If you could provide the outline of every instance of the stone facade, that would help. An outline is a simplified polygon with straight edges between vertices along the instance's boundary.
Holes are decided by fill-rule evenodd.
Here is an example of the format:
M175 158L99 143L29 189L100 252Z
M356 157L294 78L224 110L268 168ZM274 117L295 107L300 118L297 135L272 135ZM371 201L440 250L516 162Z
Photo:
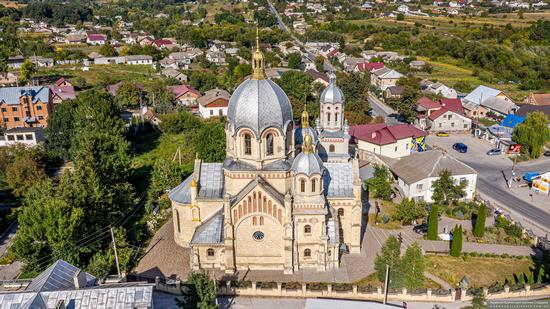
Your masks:
M360 253L360 233L362 221L361 184L357 159L350 159L346 146L345 156L339 162L322 162L316 150L309 126L307 112L302 115L302 128L294 129L291 105L286 95L276 84L265 78L263 55L258 48L253 55L253 75L236 89L229 102L226 130L226 160L222 163L206 163L196 158L193 174L169 193L172 203L175 239L178 245L191 248L191 269L214 268L230 273L240 270L279 270L289 274L300 269L312 269L320 271L339 267L342 249L346 248L352 253ZM341 130L344 120L332 129ZM344 114L342 101L339 114ZM303 144L301 150L296 146L298 142Z

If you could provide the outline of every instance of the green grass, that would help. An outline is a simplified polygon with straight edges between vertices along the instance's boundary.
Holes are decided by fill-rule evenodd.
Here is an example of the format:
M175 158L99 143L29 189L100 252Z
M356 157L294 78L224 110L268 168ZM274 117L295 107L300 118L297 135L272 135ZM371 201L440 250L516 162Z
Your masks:
M370 286L379 287L383 287L383 282L379 281L376 273L373 273L368 276L361 279L353 283L354 284L358 285L360 287L370 285ZM430 288L434 290L442 287L439 284L428 278L424 278L424 282L423 287L426 288Z
M427 255L425 258L425 270L439 277L454 286L466 275L470 278L472 287L488 287L498 281L502 283L507 279L513 282L513 275L522 272L529 273L533 263L529 258L518 259L512 258L467 257L466 259L447 256L441 256Z

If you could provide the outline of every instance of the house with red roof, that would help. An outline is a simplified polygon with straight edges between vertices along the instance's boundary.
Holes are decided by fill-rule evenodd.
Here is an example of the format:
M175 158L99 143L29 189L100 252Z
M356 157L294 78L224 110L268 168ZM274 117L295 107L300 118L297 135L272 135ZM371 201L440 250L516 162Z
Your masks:
M375 70L378 70L385 67L383 66L385 66L383 62L361 62L356 64L353 70L355 72L369 72L369 73Z
M309 69L304 72L309 76L310 76L313 81L313 83L319 83L326 87L327 86L329 85L329 79L327 75L326 74L313 69Z
M418 100L416 109L417 113L415 124L422 129L432 132L448 131L455 132L468 132L471 128L472 120L465 116L464 108L460 99L442 98L439 103L426 97L423 97Z
M353 126L349 132L352 137L351 142L356 144L358 153L360 159L366 160L374 154L391 158L400 158L418 152L426 151L425 137L427 133L410 124L389 125L381 123L379 124L369 124Z
M157 39L153 41L152 45L158 49L170 49L174 47L175 47L175 43L171 40L167 39Z
M201 93L194 88L188 85L182 84L183 85L172 86L166 87L174 96L177 102L185 106L196 106L198 97L201 97Z
M106 41L107 37L103 34L88 34L86 40L87 44L92 45L104 45Z

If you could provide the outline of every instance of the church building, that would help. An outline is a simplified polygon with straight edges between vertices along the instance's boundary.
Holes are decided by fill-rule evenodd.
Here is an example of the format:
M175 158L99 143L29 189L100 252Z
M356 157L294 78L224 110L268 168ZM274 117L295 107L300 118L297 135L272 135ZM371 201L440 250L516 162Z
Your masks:
M191 269L219 269L231 274L238 270L282 270L286 275L302 269L313 269L320 272L339 267L341 255L348 251L353 254L360 253L362 216L361 183L357 158L351 158L348 151L348 127L344 117L344 95L336 85L334 73L330 77L330 83L320 97L321 111L315 128L309 127L309 115L305 110L301 116L301 127L295 126L291 104L286 94L277 84L265 76L264 59L257 40L257 47L252 57L253 75L237 87L229 102L226 128L226 160L222 163L208 163L196 158L193 174L168 193L172 203L175 240L178 245L190 248Z

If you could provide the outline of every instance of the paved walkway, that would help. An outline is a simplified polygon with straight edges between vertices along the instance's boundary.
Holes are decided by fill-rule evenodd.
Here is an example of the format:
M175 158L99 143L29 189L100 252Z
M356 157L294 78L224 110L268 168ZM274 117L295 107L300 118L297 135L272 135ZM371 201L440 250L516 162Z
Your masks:
M19 275L21 273L22 263L18 261L16 261L11 264L0 266L0 280L5 280L16 279ZM0 240L0 257L2 257L6 254L9 247L12 243L15 237L18 225L14 224L3 234Z
M449 283L438 277L428 272L424 272L424 276L429 279L437 283L444 289L452 289L452 287Z

